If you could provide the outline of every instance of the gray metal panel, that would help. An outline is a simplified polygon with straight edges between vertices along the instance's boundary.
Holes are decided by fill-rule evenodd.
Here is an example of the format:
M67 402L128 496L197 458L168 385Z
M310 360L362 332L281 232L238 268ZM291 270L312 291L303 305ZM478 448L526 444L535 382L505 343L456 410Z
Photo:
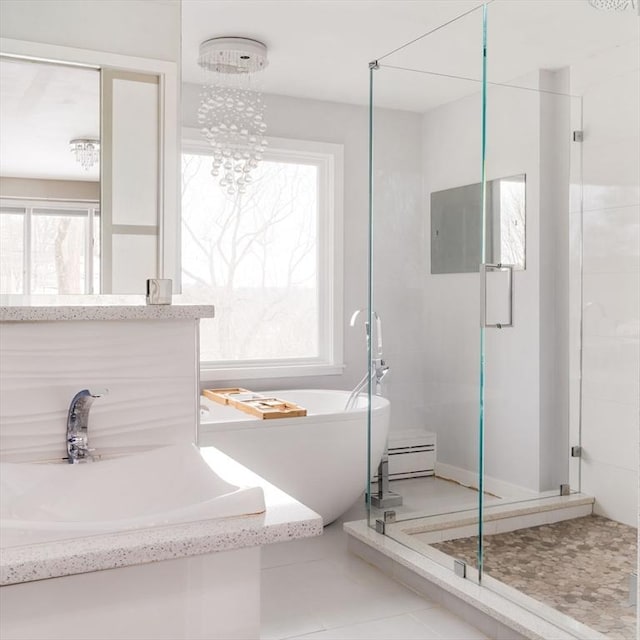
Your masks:
M482 221L482 191L480 182L431 193L431 274L478 272L481 261ZM526 178L524 174L487 181L486 198L487 215L486 226L486 261L493 263L508 262L518 269L525 269L525 184ZM502 197L503 186L508 191L509 183L522 183L522 199L512 196Z

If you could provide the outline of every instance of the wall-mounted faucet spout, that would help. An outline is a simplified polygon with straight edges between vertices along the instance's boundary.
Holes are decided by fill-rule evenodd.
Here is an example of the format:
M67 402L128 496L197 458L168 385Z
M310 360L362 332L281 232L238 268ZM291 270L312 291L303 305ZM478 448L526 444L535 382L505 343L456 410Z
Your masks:
M87 389L84 389L76 394L72 400L69 408L67 422L67 441L68 463L73 464L90 461L92 461L91 450L88 445L88 422L89 412L94 399L102 396L108 394L108 389L103 389L93 392Z

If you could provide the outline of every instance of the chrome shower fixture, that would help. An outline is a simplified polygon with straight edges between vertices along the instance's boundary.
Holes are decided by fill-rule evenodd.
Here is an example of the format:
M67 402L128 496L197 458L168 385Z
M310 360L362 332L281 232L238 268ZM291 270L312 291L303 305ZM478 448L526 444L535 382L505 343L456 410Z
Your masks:
M588 0L589 4L596 9L606 11L623 11L629 9L635 10L634 9L638 8L638 4L637 0Z

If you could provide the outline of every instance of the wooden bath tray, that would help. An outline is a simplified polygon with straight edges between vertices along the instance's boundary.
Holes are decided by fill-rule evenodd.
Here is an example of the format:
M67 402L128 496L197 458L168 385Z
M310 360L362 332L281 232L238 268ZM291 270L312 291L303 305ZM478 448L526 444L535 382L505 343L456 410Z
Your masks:
M285 401L277 398L264 396L243 388L222 388L220 389L204 389L201 394L215 402L233 407L239 410L263 419L270 419L307 416L307 410L294 403Z

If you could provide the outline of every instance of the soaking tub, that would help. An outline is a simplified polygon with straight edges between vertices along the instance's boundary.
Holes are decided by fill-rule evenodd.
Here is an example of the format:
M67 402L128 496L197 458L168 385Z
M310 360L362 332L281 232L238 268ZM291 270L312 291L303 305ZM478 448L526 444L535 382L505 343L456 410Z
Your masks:
M260 513L266 511L262 487L240 487L229 483L212 470L193 443L163 447L141 453L85 464L0 463L0 530L2 534L0 548L94 535Z
M261 391L261 395L271 396L295 403L307 409L307 417L262 420L202 397L199 436L199 446L214 446L281 489L322 516L325 526L337 518L353 504L365 488L367 471L367 395L360 395L353 410L345 411L345 406L351 392L339 390L306 390L289 390ZM387 399L375 395L372 405L371 470L376 468L382 456L388 435L390 406Z

